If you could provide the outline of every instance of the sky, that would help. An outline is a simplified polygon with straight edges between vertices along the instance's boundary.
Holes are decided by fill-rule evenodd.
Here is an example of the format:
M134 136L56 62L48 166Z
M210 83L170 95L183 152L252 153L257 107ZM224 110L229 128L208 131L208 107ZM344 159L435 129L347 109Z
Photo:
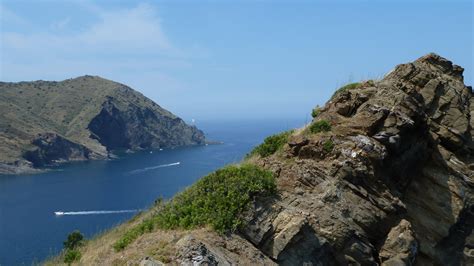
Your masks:
M88 74L96 75L125 84L139 91L165 108L187 120L240 119L308 119L312 108L325 103L336 89L345 83L380 78L397 64L409 62L430 52L435 52L465 68L465 84L473 85L473 5L472 1L289 1L81 1L50 1L0 0L0 81L62 80Z

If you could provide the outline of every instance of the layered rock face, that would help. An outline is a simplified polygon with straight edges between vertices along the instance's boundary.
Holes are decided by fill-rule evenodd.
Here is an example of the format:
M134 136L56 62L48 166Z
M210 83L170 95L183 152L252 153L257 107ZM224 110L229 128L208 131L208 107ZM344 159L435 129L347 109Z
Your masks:
M17 173L32 172L36 168L69 161L109 158L114 150L136 150L205 144L204 133L194 126L187 125L183 120L169 112L141 94L122 84L94 76L84 76L78 78L57 82L42 81L11 83L0 82L0 173Z
M298 265L309 263L316 265L466 265L474 263L473 235L474 221L474 164L473 121L474 101L472 89L463 84L462 68L435 54L429 54L411 63L399 65L380 81L363 83L354 89L338 93L323 109L315 121L326 120L332 124L332 130L326 133L310 134L303 130L293 134L283 152L270 157L256 160L258 164L272 170L278 176L279 198L255 203L247 218L248 226L241 231L242 235L276 262L283 265ZM335 146L329 151L322 146L329 141Z
M70 141L54 133L46 133L39 136L31 142L36 148L26 152L24 155L25 159L33 163L33 166L37 167L41 167L70 160L80 161L89 159L91 151L85 147L76 143Z

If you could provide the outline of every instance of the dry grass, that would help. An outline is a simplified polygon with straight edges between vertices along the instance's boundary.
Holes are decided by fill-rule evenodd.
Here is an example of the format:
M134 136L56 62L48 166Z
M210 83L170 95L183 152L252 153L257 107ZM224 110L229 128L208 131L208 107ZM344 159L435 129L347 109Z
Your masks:
M79 249L82 255L80 261L74 264L81 265L124 265L125 263L119 263L124 255L123 251L118 253L112 247L115 242L122 236L124 232L139 224L145 219L153 214L153 209L139 214L130 220L103 233L99 234L93 238L86 241L84 246L80 247ZM167 247L166 242L164 242L157 246L157 251L152 248L148 248L148 251L142 246L131 245L131 248L126 250L127 254L127 261L134 257L140 258L148 256L154 257L162 255L168 255L169 251L165 248ZM44 262L44 265L65 265L64 261L63 252L57 256L50 259ZM141 238L135 242L140 243ZM150 255L155 254L155 256Z
M141 236L122 251L118 252L113 250L112 245L118 238L123 230L129 229L132 224L123 224L87 242L85 246L81 248L82 256L80 260L72 265L138 265L144 258L148 257L161 262L172 265L179 265L177 260L180 252L178 242L187 236L191 236L199 242L203 243L214 252L216 252L234 261L238 261L245 265L255 265L257 261L265 257L260 251L244 239L237 235L223 236L219 235L213 230L209 228L203 228L192 230L159 230L148 233ZM61 255L44 262L44 265L64 265ZM273 265L272 260L268 259L266 265Z

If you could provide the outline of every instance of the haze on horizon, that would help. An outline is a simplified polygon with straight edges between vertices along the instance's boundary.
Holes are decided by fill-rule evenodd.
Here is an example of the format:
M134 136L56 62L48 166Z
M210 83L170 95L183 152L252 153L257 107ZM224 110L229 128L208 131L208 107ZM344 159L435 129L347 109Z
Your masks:
M430 52L435 52L465 68L465 84L473 85L473 5L471 1L286 1L227 1L219 3L212 1L198 3L187 1L24 1L1 0L0 5L0 81L62 80L87 74L96 75L129 85L169 110L187 120L266 118L306 118L315 104L323 104L337 88L347 82L379 78L398 64L408 62Z

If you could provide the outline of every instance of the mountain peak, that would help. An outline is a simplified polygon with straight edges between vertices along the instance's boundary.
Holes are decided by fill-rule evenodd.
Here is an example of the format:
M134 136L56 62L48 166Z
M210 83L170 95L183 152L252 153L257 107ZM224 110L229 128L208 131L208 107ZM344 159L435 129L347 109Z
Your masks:
M446 74L451 76L462 81L463 77L464 68L460 66L454 64L449 60L437 54L433 53L428 54L423 56L419 58L412 63L414 65L428 67L429 71Z

